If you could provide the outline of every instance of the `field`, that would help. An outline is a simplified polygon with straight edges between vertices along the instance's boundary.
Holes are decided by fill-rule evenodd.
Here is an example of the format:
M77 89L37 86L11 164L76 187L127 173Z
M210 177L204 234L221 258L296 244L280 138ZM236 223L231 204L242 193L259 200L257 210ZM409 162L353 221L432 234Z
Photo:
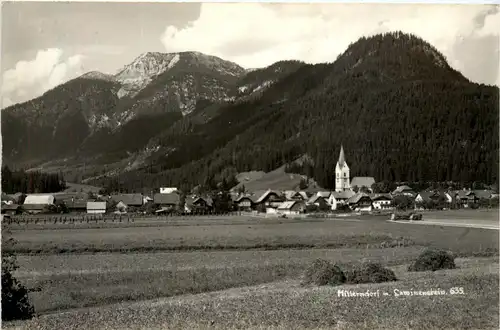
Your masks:
M207 328L212 320L215 328L268 328L273 326L284 329L329 327L348 328L409 328L433 328L440 327L490 329L498 325L498 230L438 226L420 226L387 222L380 217L362 217L342 219L278 219L197 217L199 218L139 219L132 223L11 225L13 237L19 242L14 246L20 267L16 274L32 291L30 295L41 318L20 325L32 328L39 326L43 329L76 328L88 329L105 327L118 328L152 327L157 328ZM297 285L306 266L317 257L337 262L347 268L365 261L376 261L393 268L400 280L396 283L364 285L375 290L385 287L389 289L428 289L435 285L447 289L461 285L468 290L465 296L421 297L386 297L374 299L340 298L336 296L336 288L304 288ZM459 269L419 274L406 273L406 266L428 247L437 247L453 251L458 257ZM490 220L499 215L497 211L482 212L469 210L461 214L465 219ZM451 212L438 214L446 220L457 221ZM365 311L379 310L379 317ZM57 313L75 308L70 314ZM108 306L93 310L92 306ZM356 316L363 315L361 324ZM134 322L127 324L122 317ZM208 303L209 296L216 300Z

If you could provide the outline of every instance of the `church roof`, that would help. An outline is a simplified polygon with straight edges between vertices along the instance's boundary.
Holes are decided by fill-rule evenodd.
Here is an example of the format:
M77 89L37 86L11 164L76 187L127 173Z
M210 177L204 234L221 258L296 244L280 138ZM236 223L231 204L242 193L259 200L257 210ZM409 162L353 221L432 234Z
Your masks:
M338 165L340 166L341 169L345 164L345 156L343 147L341 144L341 148L338 161Z

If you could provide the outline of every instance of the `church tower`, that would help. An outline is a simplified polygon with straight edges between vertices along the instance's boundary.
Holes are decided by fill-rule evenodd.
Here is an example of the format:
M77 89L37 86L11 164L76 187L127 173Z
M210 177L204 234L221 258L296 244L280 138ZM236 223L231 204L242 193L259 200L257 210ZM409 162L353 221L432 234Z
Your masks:
M350 190L350 171L348 166L345 160L344 150L342 144L341 147L339 158L337 163L335 173L336 171L336 183L335 187L337 192L341 192L346 190Z

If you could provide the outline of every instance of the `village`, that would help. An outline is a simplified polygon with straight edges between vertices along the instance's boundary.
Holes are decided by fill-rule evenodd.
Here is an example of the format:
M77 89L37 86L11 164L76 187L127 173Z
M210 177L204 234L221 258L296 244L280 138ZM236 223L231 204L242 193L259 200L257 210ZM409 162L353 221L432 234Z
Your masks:
M416 191L407 185L398 186L395 190L385 193L374 193L373 188L376 182L373 177L350 177L350 170L342 146L336 168L335 191L326 191L314 189L278 191L270 188L262 191L238 191L233 189L227 193L227 197L222 206L216 202L224 192L220 191L215 196L207 194L187 194L174 187L164 187L150 194L136 193L107 195L89 192L60 192L49 194L26 194L18 193L10 195L2 193L2 214L10 215L29 214L58 214L62 213L100 215L108 214L121 215L183 215L222 214L232 212L249 213L257 215L262 214L273 216L297 216L307 214L358 212L391 212L396 209L401 210L450 209L489 207L498 207L499 193L489 189L468 189L456 190L428 189Z

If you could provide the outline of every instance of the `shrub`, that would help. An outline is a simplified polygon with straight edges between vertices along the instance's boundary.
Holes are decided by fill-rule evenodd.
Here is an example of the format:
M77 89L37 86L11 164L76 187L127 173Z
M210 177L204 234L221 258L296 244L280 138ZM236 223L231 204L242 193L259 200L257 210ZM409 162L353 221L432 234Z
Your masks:
M368 283L379 283L383 282L396 281L397 279L393 271L389 269L385 268L379 263L366 263L359 266L350 271L346 272L346 282L351 284Z
M12 274L17 268L14 255L2 251L2 299L1 303L2 315L2 320L6 321L24 319L30 319L34 314L34 308L30 302L28 296L28 290L15 279ZM6 237L9 232L4 227L2 230L2 248L4 248L15 243L11 237Z
M345 283L346 278L344 273L339 266L335 265L328 261L323 259L316 259L305 271L303 279L302 284L312 284L320 286L325 285L337 285Z
M453 269L456 267L454 261L455 257L451 254L445 251L441 250L437 250L429 249L420 254L413 264L409 266L408 271L435 271L441 269Z

